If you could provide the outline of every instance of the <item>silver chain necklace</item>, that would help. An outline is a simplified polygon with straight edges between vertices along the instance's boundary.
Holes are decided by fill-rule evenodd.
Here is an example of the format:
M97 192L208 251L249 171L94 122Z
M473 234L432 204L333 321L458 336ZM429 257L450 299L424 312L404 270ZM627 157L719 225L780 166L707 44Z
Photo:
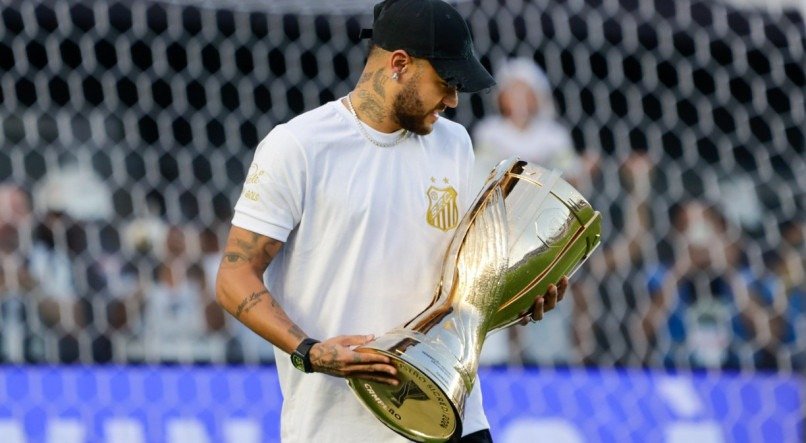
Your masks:
M409 134L409 130L404 130L394 141L386 143L378 141L372 138L358 117L354 107L351 101L351 94L348 94L346 98L351 112L355 119L360 131L365 138L370 142L378 147L387 148L393 147L397 145L407 138Z

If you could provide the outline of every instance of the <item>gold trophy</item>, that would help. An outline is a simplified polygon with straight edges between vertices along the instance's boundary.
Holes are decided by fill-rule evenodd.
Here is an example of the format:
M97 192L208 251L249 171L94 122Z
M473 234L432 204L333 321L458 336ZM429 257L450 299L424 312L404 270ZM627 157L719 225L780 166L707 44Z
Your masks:
M390 357L398 372L399 385L393 386L356 378L348 379L348 384L361 402L385 425L410 440L421 442L443 442L461 433L465 399L473 387L483 342L489 333L518 323L530 314L534 298L545 293L549 285L574 272L600 243L601 217L579 193L556 172L513 158L502 162L492 171L480 193L457 227L443 261L441 281L437 285L431 304L418 316L358 349L363 352L377 352Z

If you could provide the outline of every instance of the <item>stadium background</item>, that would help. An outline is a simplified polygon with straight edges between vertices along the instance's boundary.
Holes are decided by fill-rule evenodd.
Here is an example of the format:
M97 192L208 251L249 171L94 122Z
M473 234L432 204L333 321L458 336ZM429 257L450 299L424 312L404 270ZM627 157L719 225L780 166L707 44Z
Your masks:
M368 47L357 38L359 28L370 26L369 2L167 2L127 1L0 1L0 362L0 433L18 441L111 441L110 435L138 441L233 441L261 441L275 439L279 394L273 385L272 352L222 314L213 303L212 282L219 250L255 145L273 126L319 104L345 95L356 82ZM803 378L806 367L806 293L804 286L806 24L797 3L742 7L717 1L567 0L478 0L457 3L473 31L481 60L493 71L506 56L527 56L546 69L562 121L570 128L577 151L595 166L578 187L604 215L604 246L575 277L571 296L554 315L560 317L569 352L550 361L515 360L504 367L484 369L486 396L497 438L515 440L518 431L540 429L562 441L803 441ZM666 274L690 263L685 208L703 206L718 229L707 246L713 257L677 294L681 302L662 304ZM472 129L480 119L495 112L494 93L465 94L448 116ZM159 305L166 292L181 294L182 303ZM235 392L256 379L260 394ZM173 312L174 322L158 322L160 308ZM711 334L689 330L706 323Z

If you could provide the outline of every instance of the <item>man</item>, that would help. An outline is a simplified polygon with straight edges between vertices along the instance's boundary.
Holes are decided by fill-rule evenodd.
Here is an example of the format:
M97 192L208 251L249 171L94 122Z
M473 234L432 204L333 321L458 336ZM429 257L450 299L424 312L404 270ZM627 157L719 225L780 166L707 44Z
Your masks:
M284 399L280 431L284 442L379 442L404 441L363 407L340 378L353 376L397 385L395 369L386 356L354 352L354 348L412 318L427 306L438 278L442 257L462 213L467 210L474 196L468 188L473 161L470 139L464 127L440 118L438 113L458 104L458 91L479 91L495 83L474 55L468 27L455 9L438 0L388 0L377 5L374 12L373 47L357 87L345 97L305 113L273 129L259 145L239 199L217 281L217 299L225 309L277 348L277 367ZM463 426L467 441L490 441L477 382L467 401ZM536 302L533 317L537 320L561 298L567 281L563 278L559 290L554 286ZM296 365L281 353L294 354ZM261 280L268 267L266 287Z

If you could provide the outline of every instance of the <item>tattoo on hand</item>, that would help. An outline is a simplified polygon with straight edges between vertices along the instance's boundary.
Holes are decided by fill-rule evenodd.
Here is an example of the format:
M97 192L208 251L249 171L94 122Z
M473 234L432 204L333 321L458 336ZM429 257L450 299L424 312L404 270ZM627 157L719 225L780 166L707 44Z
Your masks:
M343 375L343 363L337 360L338 352L335 346L322 345L322 346L311 349L311 360L318 368L320 372L332 375Z
M263 295L269 294L268 290L264 290L252 293L241 301L237 307L234 316L239 319L243 312L248 312L262 300Z

